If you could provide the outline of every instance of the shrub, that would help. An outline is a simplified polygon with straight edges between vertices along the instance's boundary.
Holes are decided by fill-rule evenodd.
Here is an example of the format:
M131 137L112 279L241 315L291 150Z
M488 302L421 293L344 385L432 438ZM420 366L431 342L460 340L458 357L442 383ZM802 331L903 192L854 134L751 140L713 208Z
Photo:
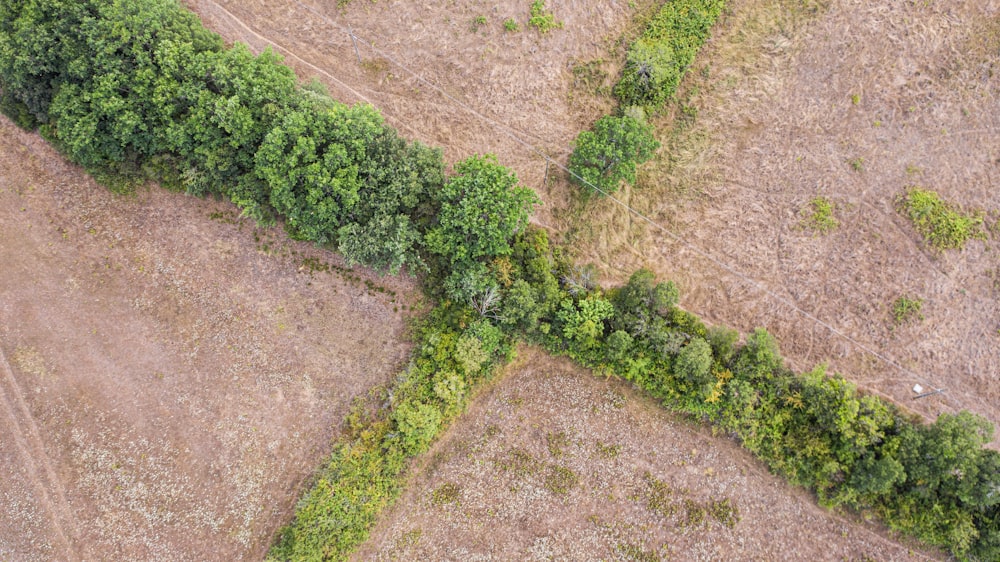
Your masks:
M810 202L810 211L807 211L807 216L803 222L803 226L819 234L826 234L832 231L838 227L839 223L833 215L834 207L833 203L824 197L815 197Z
M913 187L898 199L898 205L902 213L911 220L918 232L931 246L940 250L949 249L961 249L971 239L984 237L982 212L966 213L954 206L943 201L936 192Z
M711 346L702 337L695 337L685 346L681 350L674 363L674 371L679 378L687 383L690 389L704 395L708 394L715 379L711 372L713 359Z
M892 302L891 313L894 324L899 325L907 323L916 319L921 321L924 318L921 312L923 303L922 299L904 296L900 296Z
M403 448L408 455L415 455L424 451L437 434L441 424L442 418L441 412L432 405L419 402L404 402L397 407L394 414L394 419L398 427Z
M708 37L710 28L721 13L724 0L676 0L667 3L654 15L641 37L629 47L621 79L615 87L614 92L623 106L643 106L654 112L673 96L683 76L701 46Z
M614 193L622 182L635 183L637 166L651 158L655 151L660 145L653 136L653 130L650 125L629 116L616 117L612 116L604 116L595 123L592 131L582 131L576 140L574 150L569 159L569 167L572 181L585 188L585 192L590 193L595 187L600 195Z
M528 24L538 29L540 33L544 34L554 29L559 29L563 28L563 22L557 21L552 13L546 9L544 0L533 0L530 9L530 15Z

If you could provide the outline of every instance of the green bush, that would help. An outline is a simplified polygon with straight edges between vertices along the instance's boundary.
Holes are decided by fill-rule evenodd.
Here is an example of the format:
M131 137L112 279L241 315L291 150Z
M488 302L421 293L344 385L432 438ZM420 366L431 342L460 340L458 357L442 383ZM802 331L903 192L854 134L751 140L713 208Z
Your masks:
M544 34L554 29L559 29L563 28L563 22L556 20L552 12L548 11L543 0L533 0L530 9L528 24L538 29L540 33Z
M931 246L940 250L949 249L961 249L971 239L984 237L982 212L965 213L960 209L942 200L936 192L913 187L900 197L898 202L901 212L912 221L916 229Z
M683 76L709 34L711 27L722 12L724 0L674 0L663 4L662 8L652 18L641 37L629 47L621 79L613 90L623 107L640 106L654 112L673 96Z
M437 434L440 428L442 420L442 415L439 409L432 405L419 402L404 402L396 408L393 418L399 431L403 449L407 454L412 456L423 452Z
M653 136L653 130L651 126L630 116L604 116L595 123L592 131L582 131L576 140L574 150L569 159L570 179L590 193L595 188L600 190L598 194L609 194L615 192L623 181L631 184L635 182L637 166L650 159L660 145Z

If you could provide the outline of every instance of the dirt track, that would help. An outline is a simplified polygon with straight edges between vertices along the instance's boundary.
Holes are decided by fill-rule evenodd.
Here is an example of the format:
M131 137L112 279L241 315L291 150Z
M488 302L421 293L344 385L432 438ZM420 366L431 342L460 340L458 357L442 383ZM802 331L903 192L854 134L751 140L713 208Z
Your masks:
M152 189L133 196L115 196L69 165L36 135L26 133L0 119L0 435L0 560L229 560L262 558L276 529L288 521L303 484L326 453L352 397L391 378L408 355L401 310L412 288L403 279L374 279L397 293L370 292L363 284L302 266L304 257L332 258L306 245L288 242L279 228L257 229L238 218L233 206Z

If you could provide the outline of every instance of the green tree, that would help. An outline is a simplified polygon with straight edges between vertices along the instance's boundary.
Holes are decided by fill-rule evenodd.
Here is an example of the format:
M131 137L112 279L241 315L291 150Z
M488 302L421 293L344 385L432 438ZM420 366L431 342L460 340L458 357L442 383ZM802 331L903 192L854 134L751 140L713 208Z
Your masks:
M688 388L702 395L707 395L716 379L711 372L713 359L711 346L702 337L695 337L680 350L674 363L674 371L681 380L685 381Z
M20 2L0 2L0 98L5 113L15 119L23 126L30 128L49 121L48 110L57 88L69 78L71 64L89 52L83 36L78 31L84 19L92 14L92 3L75 0L27 0Z
M289 227L296 236L319 243L334 241L349 212L360 198L361 181L358 176L359 163L365 160L367 143L382 132L381 116L371 106L361 105L351 107L337 104L327 109L294 111L287 114L268 134L257 155L256 173L270 187L270 205L287 219ZM412 242L404 231L404 242Z
M266 136L287 113L296 101L296 78L291 69L281 63L282 58L269 48L257 57L243 44L238 43L208 61L203 79L192 84L183 93L184 97L195 100L190 110L180 116L170 132L171 150L180 156L184 188L195 196L210 193L225 194L255 220L264 220L270 217L268 210L270 190L266 182L255 173L256 156Z
M637 166L651 158L655 151L660 145L653 136L653 130L651 126L630 116L604 116L595 123L592 131L582 131L576 140L574 150L569 159L569 166L572 181L586 188L588 193L596 188L607 194L615 192L622 181L635 183Z
M405 214L387 215L376 215L365 224L353 222L338 229L338 249L349 265L360 264L395 274L406 264L418 269L424 266L416 250L422 240L422 235Z
M591 295L577 303L570 299L565 299L556 315L562 327L562 332L567 341L581 350L590 350L598 346L605 330L605 321L614 315L614 307L610 302L596 295Z
M615 307L615 317L610 321L613 328L627 331L634 336L647 335L657 320L663 318L677 304L679 296L677 287L671 282L656 283L655 274L647 269L641 269L633 273L625 286L612 293L611 300Z
M420 254L423 244L422 228L426 228L438 209L431 195L440 191L444 182L443 162L440 150L429 148L419 143L407 144L393 129L386 127L367 143L365 157L358 163L358 177L361 182L359 201L348 211L347 222L338 233L340 251L349 262L363 264L396 274L403 265L409 265L411 271L427 268Z
M440 410L433 405L416 401L412 402L408 401L399 404L393 413L393 417L396 423L404 450L409 455L415 455L424 451L437 434L442 422L442 415Z
M733 368L734 374L749 379L765 379L783 372L783 362L776 339L763 328L757 328L747 339L745 345L738 351Z
M437 224L427 234L425 239L428 249L442 259L447 270L445 283L450 297L464 301L494 283L484 264L497 257L510 255L512 251L511 238L526 227L531 210L539 201L536 195L529 189L519 185L515 175L497 162L493 155L471 157L455 165L455 175L449 179L436 197L441 207Z

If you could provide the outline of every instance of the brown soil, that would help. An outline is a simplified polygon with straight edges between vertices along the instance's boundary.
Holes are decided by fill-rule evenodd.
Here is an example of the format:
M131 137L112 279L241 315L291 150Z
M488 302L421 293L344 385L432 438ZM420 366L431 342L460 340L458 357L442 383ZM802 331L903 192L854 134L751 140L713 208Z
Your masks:
M596 378L564 359L554 359L537 350L526 347L498 384L484 392L446 435L423 457L404 496L378 525L370 541L353 557L358 560L740 560L891 561L944 560L941 554L903 545L880 527L821 509L810 495L762 469L758 461L727 438L714 437L702 426L670 415L620 382ZM731 529L710 515L698 522L699 507L728 500L740 517Z
M303 76L318 76L340 100L373 102L397 126L415 138L442 146L451 160L482 152L495 152L545 199L533 220L563 235L583 260L599 264L607 282L623 282L637 267L649 267L680 284L684 306L710 320L747 331L761 325L776 334L791 365L804 370L823 360L868 391L888 397L929 417L966 408L1000 422L1000 330L998 235L943 254L928 249L894 207L895 198L910 184L934 189L951 202L1000 213L992 191L1000 158L1000 75L994 67L1000 36L997 0L951 0L947 2L863 2L856 0L732 0L679 96L699 113L693 122L670 111L657 122L664 147L657 161L646 166L638 188L624 191L621 198L669 229L669 233L640 220L609 200L580 205L562 173L546 165L536 149L564 162L576 133L613 106L605 91L615 76L630 22L648 3L632 8L600 0L552 1L546 3L566 27L543 35L525 25L527 7L474 2L353 2L339 10L332 1L188 0L188 4L228 40L244 40L258 49L274 45ZM834 201L839 228L821 237L802 227L803 212L817 195ZM896 327L890 319L890 304L900 296L922 298L924 321ZM914 384L947 392L912 402ZM501 21L515 16L523 31L505 33ZM572 71L588 61L601 61L590 74ZM472 20L486 15L488 24L473 32ZM358 35L359 65L348 30Z
M0 560L229 560L262 558L276 529L288 521L305 482L324 455L353 397L391 378L408 355L402 312L394 309L411 300L412 288L401 280L379 280L397 295L303 266L304 257L331 258L306 245L289 242L278 228L258 229L239 218L233 206L149 188L133 196L117 196L98 186L39 139L0 119L0 436Z

